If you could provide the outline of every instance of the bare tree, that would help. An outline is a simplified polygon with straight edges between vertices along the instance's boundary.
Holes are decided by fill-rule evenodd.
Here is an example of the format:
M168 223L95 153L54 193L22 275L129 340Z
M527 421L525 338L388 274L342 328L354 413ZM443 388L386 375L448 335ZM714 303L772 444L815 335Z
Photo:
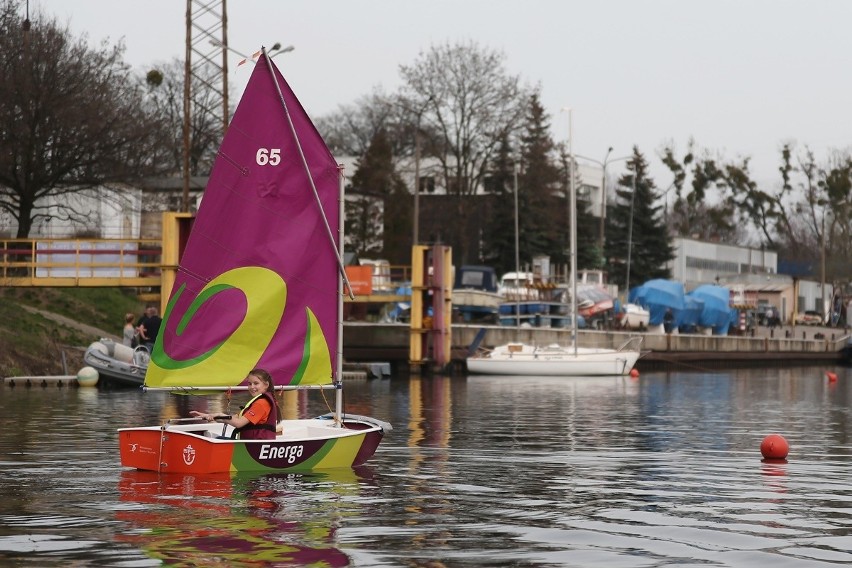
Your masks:
M417 122L423 129L435 133L434 157L440 162L447 193L458 198L454 219L448 219L447 228L450 232L450 239L460 261L466 261L468 245L462 237L465 226L469 199L463 198L473 195L481 184L504 136L516 134L522 126L527 103L534 91L521 85L520 77L507 74L504 66L505 54L483 48L474 43L434 45L428 52L422 53L414 63L400 68L405 83L404 96L410 103L410 113L419 113Z
M126 182L158 168L163 147L163 131L161 123L147 112L144 103L144 90L123 62L123 45L89 47L85 37L76 40L54 20L38 14L28 26L17 13L18 3L13 0L0 0L0 207L17 221L19 238L27 237L35 220L49 213L42 204L49 195L60 208L70 200L62 197L112 182ZM71 218L78 214L72 207L61 212Z
M215 76L220 70L211 65L200 67L192 76L190 114L190 174L194 176L208 175L216 156L218 148L223 136L223 124L220 116L210 110L220 102L220 96L212 86L216 81ZM179 176L183 168L183 136L184 64L182 60L175 59L170 62L148 72L146 76L147 89L145 101L147 110L165 125L170 136L168 146L170 161L165 165L168 172Z
M748 237L741 224L735 222L736 208L731 196L735 189L749 188L753 186L749 176L747 159L740 163L727 164L721 155L714 156L709 150L700 151L694 141L690 140L685 154L679 160L673 144L666 145L661 152L661 160L674 176L669 187L675 190L674 202L670 214L666 201L664 218L674 235L710 240L729 242L742 242ZM660 195L666 199L667 190Z
M792 169L799 172L798 194L799 200L790 202L789 215L792 219L786 226L789 230L782 236L791 257L801 260L823 257L827 260L827 279L848 281L852 273L849 268L850 256L849 238L852 221L850 217L852 194L852 159L848 152L834 151L825 162L820 164L811 150L805 147L798 157L798 168Z
M316 122L318 129L334 154L342 155L364 156L374 139L380 131L384 131L395 155L401 155L401 147L404 143L405 137L399 133L403 119L403 107L397 95L388 95L377 88L372 94L359 98L353 105L341 105L337 111L319 118Z

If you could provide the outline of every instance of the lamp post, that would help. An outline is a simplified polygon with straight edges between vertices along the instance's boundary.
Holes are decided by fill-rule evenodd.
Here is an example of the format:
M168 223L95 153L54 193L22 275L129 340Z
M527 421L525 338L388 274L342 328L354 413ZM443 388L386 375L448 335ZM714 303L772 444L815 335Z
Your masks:
M269 52L270 59L282 54L294 51L295 47L292 45L281 47L279 43L275 43Z
M420 182L420 133L419 135L420 126L421 112L417 116L417 120L415 132L415 140L414 189L413 226L412 244L416 246L419 242L419 204Z
M296 48L292 45L282 47L281 42L277 42L267 51L267 55L271 58L284 53L291 52ZM223 49L223 51L228 51L245 59L251 59L251 56L247 55L236 50L225 44L221 41L216 39L209 39L210 44Z
M826 235L825 231L826 211L823 210L822 220L821 247L821 302L822 304L820 312L824 323L828 322L826 315Z
M629 214L628 231L627 261L626 266L626 270L625 293L626 291L625 304L629 299L630 275L631 264L632 246L633 221L635 196L637 184L636 182L637 172L634 171L633 179Z
M420 156L421 152L420 129L422 116L433 99L431 95L419 109L416 114L416 122L414 136L415 147L414 164L414 197L413 226L412 245L417 245L419 242L419 205L420 183Z
M609 157L614 148L609 147L602 161L584 156L574 155L577 158L595 163L601 166L602 170L601 197L598 245L602 255L605 243L605 226L607 199L607 174L606 172L608 164L618 161L630 159L632 156L628 155L610 159Z

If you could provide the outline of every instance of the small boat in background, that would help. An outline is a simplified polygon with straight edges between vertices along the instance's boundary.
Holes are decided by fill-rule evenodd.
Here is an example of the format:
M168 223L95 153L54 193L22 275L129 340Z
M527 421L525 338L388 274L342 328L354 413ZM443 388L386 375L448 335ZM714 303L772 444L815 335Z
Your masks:
M623 329L639 330L643 330L647 329L649 322L650 312L644 308L636 304L629 303L624 305L621 311L616 314L620 325Z
M543 347L522 343L518 341L479 351L466 358L467 372L494 375L511 375L579 377L597 375L628 375L641 355L640 348L643 337L631 337L617 349L578 346L579 317L571 317L572 343L566 347L554 344ZM517 305L522 306L524 301L541 301L540 289L545 289L551 294L558 288L546 281L542 281L543 286L537 286L533 273L521 273L518 264L518 211L516 202L515 212L516 224L516 272L505 274L502 280L504 293L507 297L514 292ZM573 175L570 181L570 241L571 251L570 284L567 291L570 297L570 309L568 313L572 316L580 314L577 281L577 212L576 191ZM519 309L515 316L519 328L521 315ZM515 175L515 195L519 194ZM573 155L569 145L569 154L573 163ZM596 303L594 299L588 299L592 306Z
M511 343L499 346L478 356L468 357L467 362L468 372L477 374L500 375L555 376L583 376L628 375L641 355L639 348L643 339L640 335L629 339L618 349L579 347L574 348L557 345L538 346L521 343Z
M503 298L498 292L496 274L493 267L466 265L460 267L455 273L452 295L453 311L458 313L461 320L466 323L493 323L497 321L498 311Z
M83 359L86 365L94 369L98 374L97 384L102 387L138 387L142 386L150 359L150 354L146 347L142 346L132 348L107 338L102 338L89 345L84 354Z

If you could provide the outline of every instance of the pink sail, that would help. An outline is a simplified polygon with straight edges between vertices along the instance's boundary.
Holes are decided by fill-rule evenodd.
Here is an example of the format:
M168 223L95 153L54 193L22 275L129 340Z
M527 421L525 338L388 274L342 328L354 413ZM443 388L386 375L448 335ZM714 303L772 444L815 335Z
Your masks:
M337 356L339 284L338 240L340 169L312 122L274 64L264 54L257 63L220 148L186 246L145 380L146 386L227 386L239 384L254 366L269 370L277 384L324 384L332 382Z

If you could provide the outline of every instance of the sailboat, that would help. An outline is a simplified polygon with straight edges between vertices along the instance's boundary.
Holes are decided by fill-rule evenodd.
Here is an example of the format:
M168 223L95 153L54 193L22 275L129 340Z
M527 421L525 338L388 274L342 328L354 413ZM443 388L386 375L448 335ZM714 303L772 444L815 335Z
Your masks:
M304 389L334 390L334 408L318 418L283 420L274 440L235 440L232 427L194 417L172 418L158 425L122 428L118 432L121 465L141 470L198 474L245 471L285 472L354 467L368 461L391 426L385 421L343 413L342 353L343 292L347 283L343 263L343 172L278 69L263 49L219 150L186 245L144 379L144 389L207 395L238 392L251 369L262 368L273 377L276 391Z
M563 376L624 375L629 374L641 355L640 349L643 338L639 336L630 337L617 349L582 347L578 346L578 324L577 273L576 192L573 173L569 180L570 203L570 225L571 269L570 282L572 343L567 347L556 344L540 346L516 342L498 346L490 350L481 350L466 359L468 372L478 374L528 376ZM517 169L515 175L515 229L516 265L519 264L518 240ZM573 136L569 125L569 147L570 163L575 163L571 147ZM571 115L569 109L569 124Z

